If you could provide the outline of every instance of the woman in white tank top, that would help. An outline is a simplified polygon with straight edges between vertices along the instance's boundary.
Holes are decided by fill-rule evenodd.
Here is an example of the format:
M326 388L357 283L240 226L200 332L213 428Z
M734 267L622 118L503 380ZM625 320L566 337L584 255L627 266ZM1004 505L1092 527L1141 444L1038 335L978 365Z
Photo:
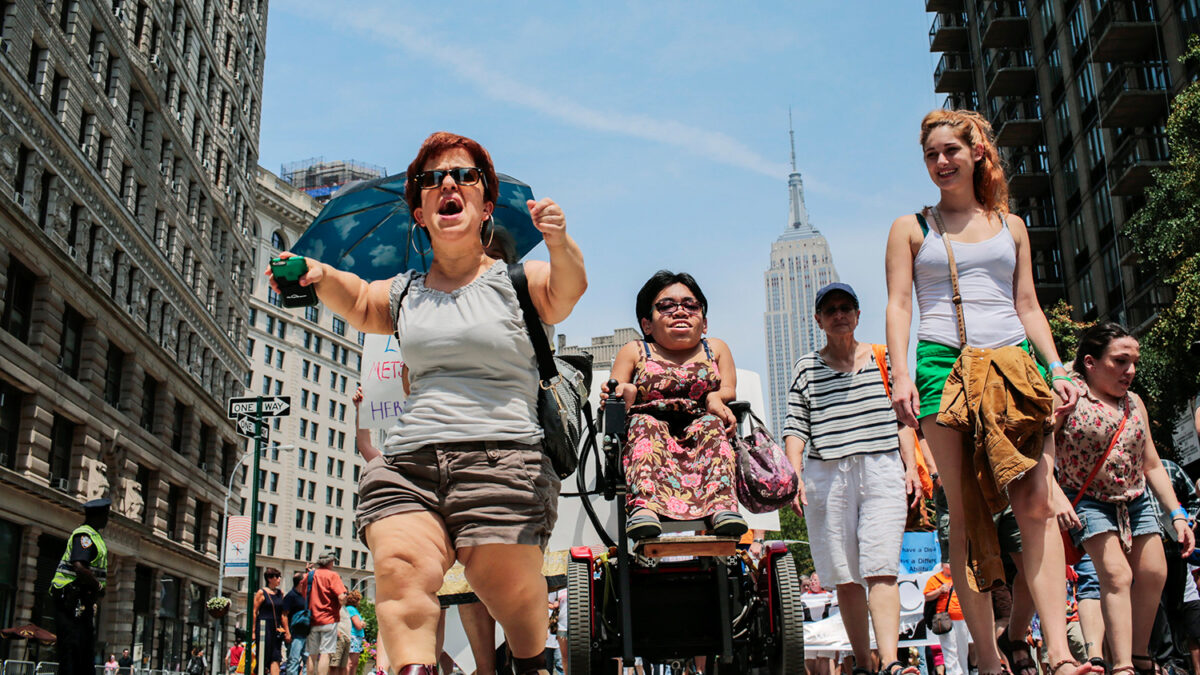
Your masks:
M920 139L929 176L941 193L938 205L917 215L902 216L892 224L887 246L886 266L889 300L887 308L887 341L892 360L893 401L899 420L915 428L919 423L936 460L950 512L950 562L964 616L976 645L979 673L993 675L1003 672L995 631L990 595L973 591L966 582L966 536L962 506L963 489L957 478L963 465L963 433L935 424L942 390L960 346L943 235L951 242L957 263L968 344L976 347L1031 346L1051 370L1053 390L1065 404L1056 413L1071 409L1079 395L1059 360L1048 323L1036 298L1030 260L1029 240L1024 221L1008 212L1008 189L988 122L975 112L936 110L922 120ZM1052 675L1076 675L1098 669L1090 664L1079 665L1072 659L1066 636L1064 556L1054 510L1064 498L1053 478L1053 437L1047 433L1042 457L1033 470L1009 484L1008 495L1021 530L1024 551L1017 561L1021 576L1014 585L1014 616L1021 602L1038 610ZM914 282L920 311L916 374L909 373L908 354ZM1024 627L1015 626L1012 643L1024 640ZM1005 650L1011 656L1009 641L1003 638Z

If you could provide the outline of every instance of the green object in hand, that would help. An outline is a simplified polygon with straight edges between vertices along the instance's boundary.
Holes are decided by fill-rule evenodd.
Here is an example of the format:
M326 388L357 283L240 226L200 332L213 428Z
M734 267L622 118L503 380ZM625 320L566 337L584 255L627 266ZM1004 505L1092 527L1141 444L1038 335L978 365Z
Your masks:
M279 288L282 304L286 307L300 307L318 305L318 299L313 286L301 286L299 281L308 271L307 259L299 255L286 258L273 258L270 263L271 273Z

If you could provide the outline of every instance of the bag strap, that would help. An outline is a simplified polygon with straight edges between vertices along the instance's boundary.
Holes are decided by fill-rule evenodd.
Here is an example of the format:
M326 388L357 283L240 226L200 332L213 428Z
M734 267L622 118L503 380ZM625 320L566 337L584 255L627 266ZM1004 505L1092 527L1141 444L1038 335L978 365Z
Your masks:
M1123 401L1124 407L1124 413L1121 421L1105 452L1089 474L1080 490L1072 501L1072 509L1077 505L1086 492L1118 441L1129 417L1129 399L1127 395Z
M508 264L508 274L517 295L526 326L527 332L533 345L536 355L541 386L548 387L557 378L558 373L553 361L553 357L545 331L541 329L540 319L531 297L523 265L519 263Z
M926 207L932 214L939 235L943 241L947 252L949 269L953 293L952 297L957 319L957 325L960 342L960 348L968 345L965 330L965 324L957 268L952 245L946 234L944 224L940 212L936 206Z
M413 277L417 275L415 272L410 275L404 288L401 293L396 305L396 311L394 315L392 324L393 328L393 333L399 345L400 337L398 326L400 312L402 304L410 289L413 281Z
M882 379L885 392L889 398L891 397L890 390L889 376L886 355L886 346L881 344L872 344L872 348L877 366L881 374Z
M306 611L310 611L310 596L313 584L315 580L315 570L309 570L306 586L305 599L305 607Z

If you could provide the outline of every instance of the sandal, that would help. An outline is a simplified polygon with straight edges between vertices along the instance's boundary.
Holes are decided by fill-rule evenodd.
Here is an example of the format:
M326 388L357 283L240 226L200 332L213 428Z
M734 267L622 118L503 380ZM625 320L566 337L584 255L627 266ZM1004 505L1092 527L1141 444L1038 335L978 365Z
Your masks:
M1090 668L1099 665L1089 661L1081 664L1073 659L1065 659L1056 663L1047 671L1047 675L1057 675L1058 671L1065 665L1072 665L1077 667L1086 666Z
M896 660L886 665L879 671L879 675L919 675L920 671L917 667L910 665L906 666L903 662ZM865 669L854 669L857 670L864 670L866 673Z
M1114 675L1112 674L1118 671L1113 669L1112 665L1100 657L1093 657L1088 660L1088 664L1101 668L1103 671L1104 675ZM1132 665L1119 669L1117 669L1124 673L1126 669L1132 668Z
M662 534L662 528L660 520L656 514L648 509L641 509L627 519L626 532L629 537L635 541L657 537Z
M1138 667L1135 663L1133 666L1138 675L1156 675L1161 672L1159 665L1150 657L1145 655L1131 655L1131 661L1141 661L1149 663L1151 667L1145 668Z
M710 528L711 533L716 536L729 537L739 537L747 532L749 528L747 523L741 515L733 511L718 511L709 518Z
M1011 640L1009 634L1007 626L997 639L997 644L1007 663L1013 675L1020 675L1024 673L1030 675L1038 675L1038 667L1033 658L1028 644L1023 641Z

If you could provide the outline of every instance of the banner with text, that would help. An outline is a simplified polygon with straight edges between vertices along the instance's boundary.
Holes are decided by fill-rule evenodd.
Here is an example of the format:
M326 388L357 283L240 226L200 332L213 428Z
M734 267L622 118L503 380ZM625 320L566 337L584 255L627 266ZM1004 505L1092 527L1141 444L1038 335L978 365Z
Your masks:
M366 429L386 429L392 426L402 411L405 398L402 376L404 364L399 346L394 335L367 334L365 338L363 352L363 366L360 375L363 397L359 411L359 427Z
M224 569L223 576L228 577L248 577L251 521L249 516L237 515L232 515L227 517L224 546Z
M905 532L902 547L900 573L898 580L901 604L899 647L916 647L939 644L937 636L927 632L923 620L924 598L924 584L940 567L940 549L935 533ZM841 617L836 594L831 592L805 593L802 597L804 608L804 639L806 654L810 658L818 656L833 656L837 652L849 652L851 648ZM872 646L875 638L872 629Z

